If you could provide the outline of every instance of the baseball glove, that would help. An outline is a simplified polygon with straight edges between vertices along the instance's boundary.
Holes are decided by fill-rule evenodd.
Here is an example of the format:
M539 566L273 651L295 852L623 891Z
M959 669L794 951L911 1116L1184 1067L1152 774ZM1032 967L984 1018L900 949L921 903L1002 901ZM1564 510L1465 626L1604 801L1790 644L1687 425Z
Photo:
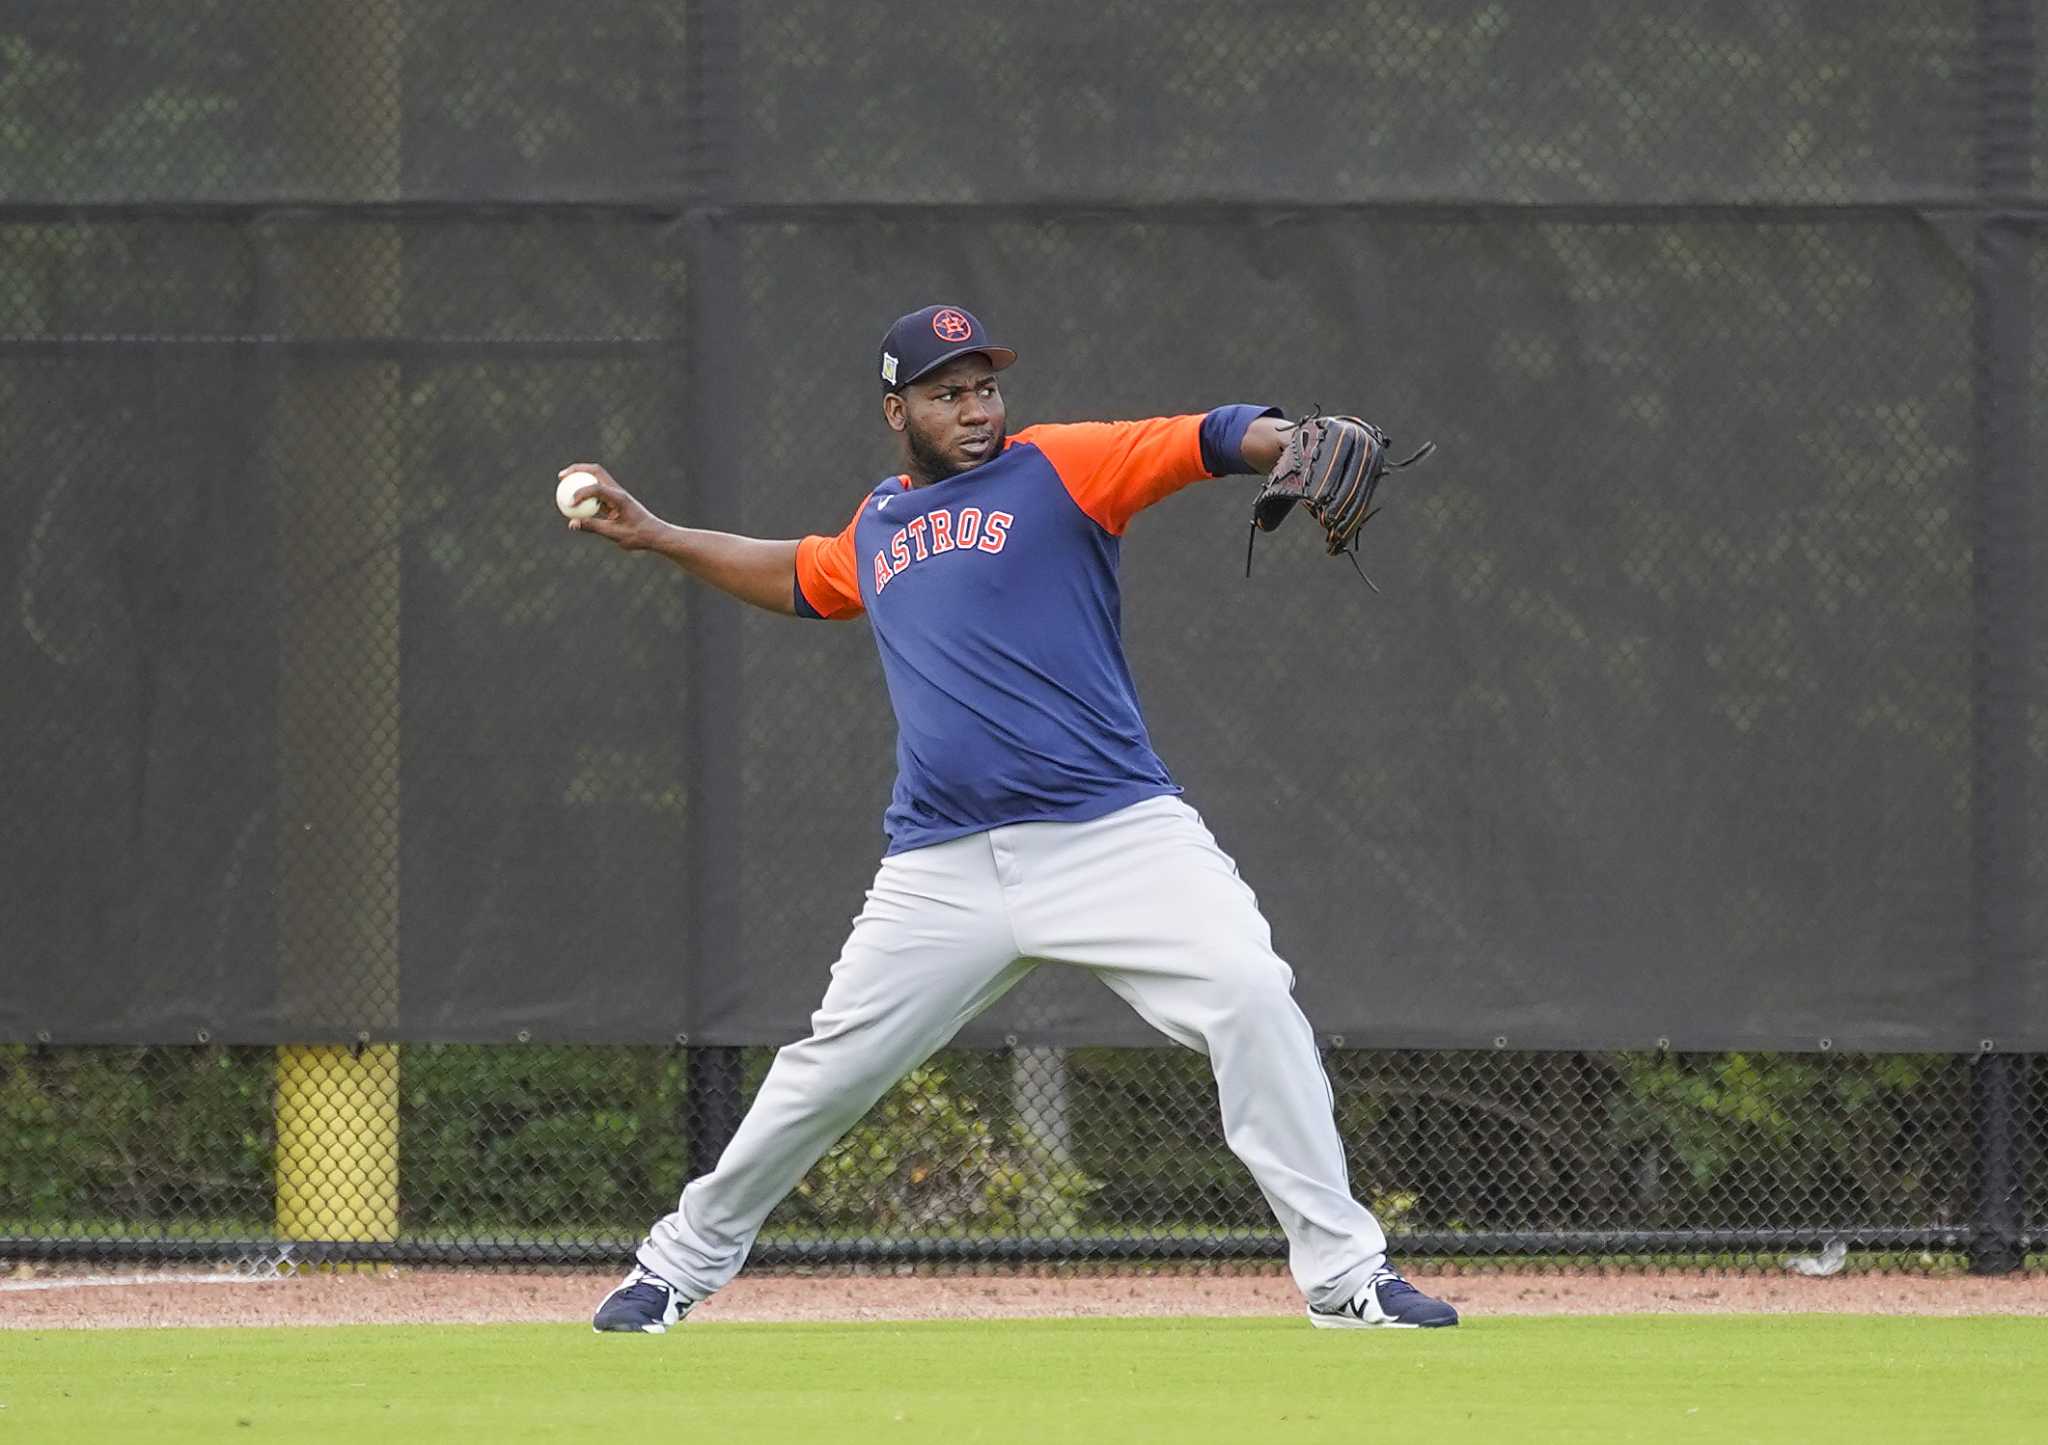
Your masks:
M1251 549L1258 533L1275 531L1299 502L1325 531L1328 554L1349 557L1369 586L1379 591L1356 561L1359 532L1377 511L1372 502L1384 472L1406 467L1430 454L1436 446L1430 441L1400 462L1387 461L1389 439L1379 428L1357 417L1312 415L1293 423L1286 449L1254 501L1247 550L1247 577L1251 570Z

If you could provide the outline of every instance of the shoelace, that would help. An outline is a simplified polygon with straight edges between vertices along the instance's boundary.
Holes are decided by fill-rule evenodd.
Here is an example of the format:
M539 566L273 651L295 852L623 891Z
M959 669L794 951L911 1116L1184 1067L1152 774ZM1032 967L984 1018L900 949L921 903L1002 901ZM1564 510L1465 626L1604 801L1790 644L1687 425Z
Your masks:
M1370 1292L1379 1303L1379 1291L1386 1287L1389 1293L1397 1296L1403 1293L1417 1295L1421 1292L1392 1270L1370 1278L1367 1287L1338 1309L1363 1320L1365 1314L1365 1297Z
M1419 1294L1420 1292L1403 1278L1395 1274L1380 1275L1374 1282L1374 1289L1395 1294Z
M640 1277L619 1291L623 1296L631 1298L649 1298L665 1307L670 1296L674 1294L673 1287L642 1270Z

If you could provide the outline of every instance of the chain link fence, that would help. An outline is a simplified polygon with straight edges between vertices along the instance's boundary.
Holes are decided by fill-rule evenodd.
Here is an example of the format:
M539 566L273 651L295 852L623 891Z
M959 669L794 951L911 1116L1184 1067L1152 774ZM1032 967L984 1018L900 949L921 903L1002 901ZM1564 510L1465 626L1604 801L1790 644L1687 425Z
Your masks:
M705 1152L689 1131L717 1107L691 1095L709 1077L684 1049L417 1045L324 1051L210 1047L0 1050L0 1250L17 1257L102 1260L161 1257L263 1264L361 1259L488 1264L611 1264L624 1257ZM1334 1049L1325 1053L1356 1188L1408 1258L1778 1266L1841 1243L1856 1266L1946 1270L2000 1251L2048 1251L2048 1221L2038 1204L2000 1240L1982 1229L1980 1060L1924 1055L1389 1053ZM1252 1179L1223 1145L1205 1060L1181 1050L946 1049L904 1081L816 1167L771 1218L754 1258L757 1264L1274 1259L1285 1249ZM2027 1198L2048 1199L2048 1070L2022 1056L2017 1066ZM771 1052L751 1049L726 1060L750 1094Z
M1126 559L1129 649L1160 748L1262 892L1327 1049L1355 1183L1409 1256L1776 1262L1843 1242L1861 1262L2006 1269L2044 1246L2048 1023L2048 678L2028 421L2048 400L2040 6L2015 0L1615 4L1066 0L973 16L923 0L364 0L20 1L0 17L0 491L21 523L0 559L0 1251L19 1257L616 1262L729 1134L774 1042L798 1033L877 850L891 727L865 637L751 614L556 530L553 469L594 457L677 519L773 536L836 530L871 478L892 468L864 373L888 317L940 297L967 302L1018 341L1016 421L1147 414L1244 399L1359 408L1444 452L1426 485L1394 496L1374 599L1288 534L1242 583L1243 492L1202 490L1140 521ZM1258 1192L1222 1145L1204 1061L1159 1047L1085 980L1045 972L889 1096L773 1216L757 1261L1268 1259L1281 1248ZM1304 717L1343 719L1355 745L1327 771L1286 740ZM1353 668L1272 621L1308 610L1357 640ZM1357 860L1357 889L1332 889L1301 858Z

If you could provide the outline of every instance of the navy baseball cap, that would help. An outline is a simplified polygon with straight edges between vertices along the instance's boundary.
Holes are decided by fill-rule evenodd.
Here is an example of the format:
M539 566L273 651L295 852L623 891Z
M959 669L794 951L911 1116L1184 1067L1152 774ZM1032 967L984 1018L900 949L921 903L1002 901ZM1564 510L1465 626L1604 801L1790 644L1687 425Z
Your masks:
M1017 360L1015 350L990 343L985 327L969 312L957 306L933 305L902 316L891 325L881 344L879 371L885 391L895 391L958 356L978 352L987 355L994 370L1002 370Z

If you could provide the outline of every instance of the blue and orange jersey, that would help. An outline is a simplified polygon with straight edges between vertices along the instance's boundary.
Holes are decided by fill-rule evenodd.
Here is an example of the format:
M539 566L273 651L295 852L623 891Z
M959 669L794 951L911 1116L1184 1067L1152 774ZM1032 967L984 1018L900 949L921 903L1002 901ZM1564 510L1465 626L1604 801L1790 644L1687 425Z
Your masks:
M917 488L901 475L877 484L837 536L807 536L798 543L795 606L807 618L870 618L898 728L898 775L884 823L890 854L1021 821L1094 819L1143 799L1180 791L1152 748L1122 646L1119 571L1121 537L1134 514L1196 480L1248 471L1240 450L1250 422L1275 410L1239 404L1201 414L1137 421L1033 426L1013 435L999 455L961 474Z

